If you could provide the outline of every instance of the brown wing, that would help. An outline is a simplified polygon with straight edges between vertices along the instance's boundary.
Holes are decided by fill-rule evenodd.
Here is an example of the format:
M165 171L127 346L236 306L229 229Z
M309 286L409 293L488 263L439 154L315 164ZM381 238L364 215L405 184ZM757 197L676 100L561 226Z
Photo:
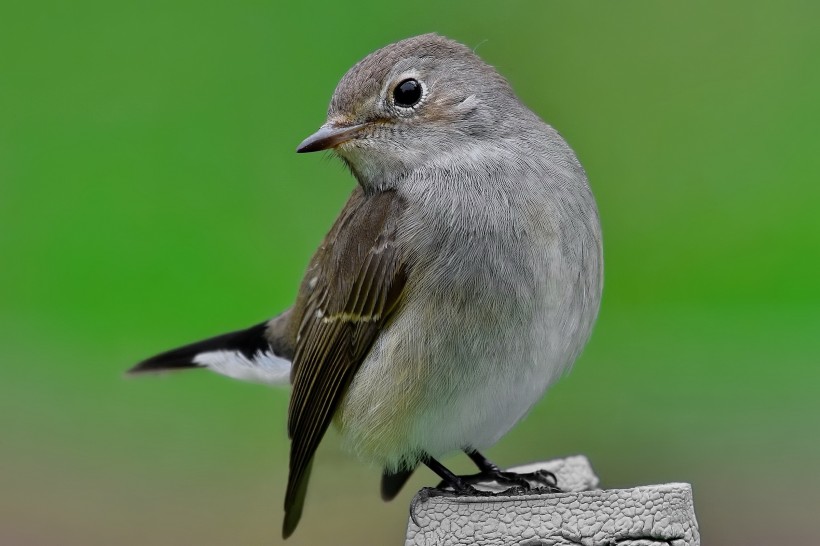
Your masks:
M398 306L406 278L406 269L395 243L396 224L401 210L401 203L394 191L382 192L369 196L357 188L311 262L302 285L291 324L298 326L291 378L293 386L289 410L288 430L291 438L290 471L285 503L286 514L282 535L289 536L300 518L313 456L332 419L342 396L380 331Z

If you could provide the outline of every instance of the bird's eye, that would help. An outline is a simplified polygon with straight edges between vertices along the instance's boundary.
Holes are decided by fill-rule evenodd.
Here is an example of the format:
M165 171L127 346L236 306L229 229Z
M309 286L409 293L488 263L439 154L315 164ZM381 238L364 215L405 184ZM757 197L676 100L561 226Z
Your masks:
M395 104L400 107L411 107L418 103L422 95L422 86L416 79L405 79L395 87L393 92L393 96Z

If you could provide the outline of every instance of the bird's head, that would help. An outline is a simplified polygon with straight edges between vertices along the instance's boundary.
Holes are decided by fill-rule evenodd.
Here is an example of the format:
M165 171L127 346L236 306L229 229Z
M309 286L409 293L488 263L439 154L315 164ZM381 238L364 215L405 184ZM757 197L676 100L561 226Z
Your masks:
M521 106L506 80L466 46L434 34L424 34L392 44L367 56L348 71L337 86L330 104L326 123L298 146L298 153L332 149L340 156L365 188L394 187L401 178L419 168L429 168L453 158L479 155L482 145L504 137L511 125L509 117L524 116L530 113Z

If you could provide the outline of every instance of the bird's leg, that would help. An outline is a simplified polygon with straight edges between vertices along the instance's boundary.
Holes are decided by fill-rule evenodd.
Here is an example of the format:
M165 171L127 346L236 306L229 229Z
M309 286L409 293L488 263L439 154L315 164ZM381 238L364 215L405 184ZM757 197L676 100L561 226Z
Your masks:
M463 480L462 477L458 476L453 473L438 461L428 455L421 461L443 480L438 487L449 486L458 494L477 494L478 492L474 487Z
M519 473L503 471L495 464L489 460L476 450L465 450L465 452L481 471L477 474L459 477L467 483L476 483L484 481L495 481L501 485L508 485L512 487L520 487L527 491L533 489L531 482L538 484L542 489L546 489L552 492L560 492L555 474L546 470L540 470L529 473Z
M476 450L465 450L465 452L468 456L476 465L481 472L488 473L496 473L501 471L499 466L489 460Z

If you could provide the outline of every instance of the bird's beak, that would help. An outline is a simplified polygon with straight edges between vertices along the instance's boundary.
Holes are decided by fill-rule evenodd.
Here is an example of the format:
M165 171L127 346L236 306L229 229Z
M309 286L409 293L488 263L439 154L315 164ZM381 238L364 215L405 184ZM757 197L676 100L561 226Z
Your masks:
M355 137L358 132L365 126L365 124L347 125L343 125L333 121L329 121L323 125L320 129L303 141L296 149L296 153L305 153L330 149L335 147Z

